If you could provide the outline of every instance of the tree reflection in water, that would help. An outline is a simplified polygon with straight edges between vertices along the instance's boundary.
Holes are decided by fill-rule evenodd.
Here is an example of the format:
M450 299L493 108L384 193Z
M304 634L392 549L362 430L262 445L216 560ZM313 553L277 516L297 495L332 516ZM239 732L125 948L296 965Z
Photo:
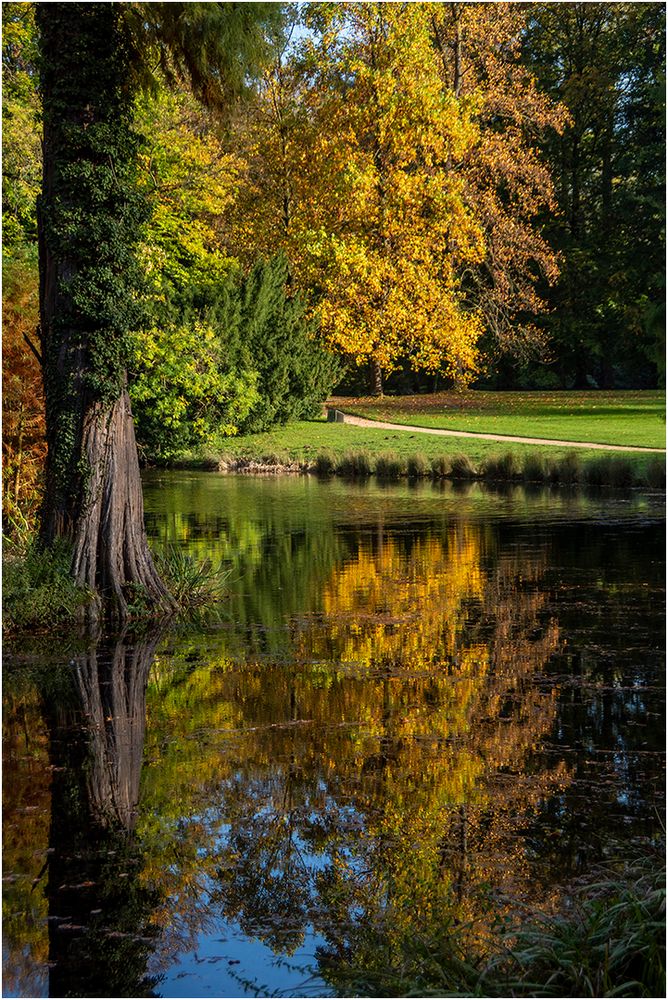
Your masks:
M316 947L323 976L343 993L351 964L374 972L445 927L468 927L470 947L482 950L511 899L549 906L562 885L600 857L607 838L646 831L661 787L661 694L656 687L663 574L633 560L642 547L631 532L585 557L605 537L588 525L502 531L493 523L454 517L410 526L366 518L358 530L271 522L272 542L241 551L247 570L229 603L230 621L215 630L172 633L161 643L151 668L157 637L94 647L55 673L45 668L5 685L6 812L5 869L18 877L7 885L6 979L27 986L31 970L50 962L50 991L57 995L149 996L160 973L165 991L189 989L183 975L205 976L211 993L230 962L262 946L284 956ZM39 868L49 848L47 901L38 901Z
M407 935L424 933L446 917L461 924L479 918L488 885L501 894L532 895L532 871L521 834L544 800L569 783L568 768L561 762L525 773L535 747L555 723L557 690L534 682L560 644L557 624L544 614L545 596L538 585L546 566L547 550L529 559L507 553L485 568L480 531L458 524L444 538L428 537L407 545L390 533L364 540L324 589L322 614L296 623L291 638L301 672L266 663L234 674L235 700L245 710L242 724L250 733L224 787L230 835L221 850L218 874L220 903L226 915L274 948L290 953L301 943L309 922L328 943L319 956L325 966L351 955L365 928L385 928L387 947L397 947Z
M142 867L142 856L135 832L145 732L145 701L147 680L160 634L138 640L126 635L111 643L96 643L72 659L68 688L57 699L45 699L45 712L50 738L50 760L53 773L48 867L49 935L49 992L51 996L153 996L155 981L145 974L153 939L149 918L156 901L155 894L141 886L138 877Z

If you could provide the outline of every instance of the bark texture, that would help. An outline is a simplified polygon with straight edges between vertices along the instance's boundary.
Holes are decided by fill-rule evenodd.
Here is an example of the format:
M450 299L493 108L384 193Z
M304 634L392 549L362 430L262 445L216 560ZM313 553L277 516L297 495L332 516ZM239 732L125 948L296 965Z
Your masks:
M91 471L85 505L76 522L74 538L73 572L77 582L105 596L118 616L127 617L131 602L148 598L154 603L163 603L168 597L153 563L144 528L142 491L132 415L128 394L125 389L120 398L109 407L99 404L91 406L85 415L82 433L82 452Z

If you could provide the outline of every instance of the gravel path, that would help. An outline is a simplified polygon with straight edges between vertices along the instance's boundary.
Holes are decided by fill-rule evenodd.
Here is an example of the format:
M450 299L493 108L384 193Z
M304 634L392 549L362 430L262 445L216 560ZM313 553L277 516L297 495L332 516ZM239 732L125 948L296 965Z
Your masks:
M580 442L517 436L422 427L410 425L385 422L354 416L339 410L333 410L335 416L329 418L352 425L371 428L432 434L440 436L468 438L528 444L533 444L615 451L655 453L665 454L665 449L648 447L605 444L590 442Z

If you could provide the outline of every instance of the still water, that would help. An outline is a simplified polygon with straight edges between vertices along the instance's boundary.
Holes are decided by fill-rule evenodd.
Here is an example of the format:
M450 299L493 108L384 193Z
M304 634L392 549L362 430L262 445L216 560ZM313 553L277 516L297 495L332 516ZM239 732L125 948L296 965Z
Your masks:
M204 626L93 643L73 637L29 642L4 652L4 996L221 997L346 994L345 966L375 964L443 919L487 921L518 905L549 908L591 865L659 834L664 786L664 510L661 496L457 487L356 485L303 478L252 478L203 473L152 473L145 480L147 524L154 548L172 545L222 568L230 592L217 621Z

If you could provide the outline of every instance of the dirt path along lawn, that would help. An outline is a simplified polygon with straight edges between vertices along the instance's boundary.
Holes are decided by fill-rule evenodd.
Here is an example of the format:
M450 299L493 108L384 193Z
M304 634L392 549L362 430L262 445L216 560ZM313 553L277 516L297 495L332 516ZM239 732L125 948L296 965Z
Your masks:
M361 427L421 433L440 436L455 437L487 440L514 443L544 445L614 451L652 453L665 454L665 449L639 446L607 444L577 441L572 441L466 431L424 427L393 423L354 416L338 409L329 408L327 413L334 412L336 421Z

